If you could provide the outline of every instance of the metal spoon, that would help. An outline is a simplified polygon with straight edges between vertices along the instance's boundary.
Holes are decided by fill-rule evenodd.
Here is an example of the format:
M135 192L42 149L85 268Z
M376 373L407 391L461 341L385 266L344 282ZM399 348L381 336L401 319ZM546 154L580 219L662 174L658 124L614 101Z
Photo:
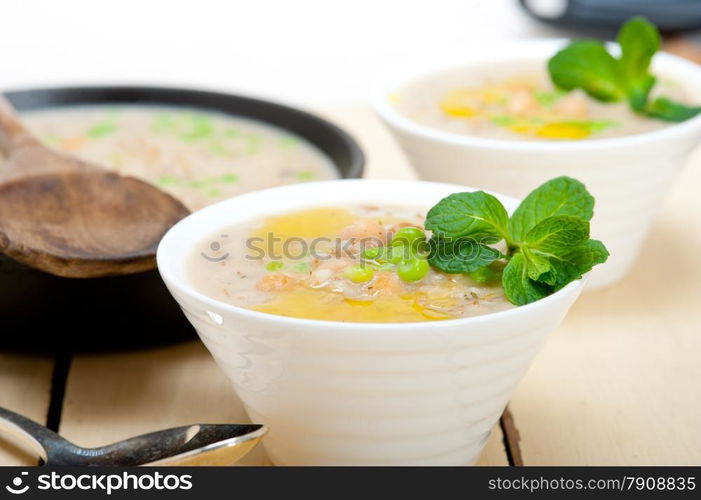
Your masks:
M248 453L261 439L267 432L266 426L254 424L197 424L167 429L134 437L105 446L96 448L82 448L68 441L49 429L23 416L4 408L0 407L0 433L5 431L30 443L37 456L41 457L47 465L74 465L85 466L100 465L123 466L150 465L166 466L179 465L231 465Z

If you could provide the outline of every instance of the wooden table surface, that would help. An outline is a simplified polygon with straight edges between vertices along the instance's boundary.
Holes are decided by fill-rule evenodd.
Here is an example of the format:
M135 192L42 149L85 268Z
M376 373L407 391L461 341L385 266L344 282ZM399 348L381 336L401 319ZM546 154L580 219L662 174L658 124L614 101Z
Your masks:
M635 269L626 280L613 288L584 294L559 329L553 335L518 388L502 421L494 430L479 463L489 465L701 464L701 265L701 155L695 155L664 204ZM160 428L198 422L242 422L247 419L227 380L198 341L168 347L117 354L75 354L70 360L0 352L0 404L57 428L66 438L89 447ZM368 109L326 109L321 112L352 132L360 141L368 156L368 178L412 178L413 172L389 135ZM21 449L0 439L0 465L33 464L37 461ZM262 448L254 450L243 462L247 464L267 464Z

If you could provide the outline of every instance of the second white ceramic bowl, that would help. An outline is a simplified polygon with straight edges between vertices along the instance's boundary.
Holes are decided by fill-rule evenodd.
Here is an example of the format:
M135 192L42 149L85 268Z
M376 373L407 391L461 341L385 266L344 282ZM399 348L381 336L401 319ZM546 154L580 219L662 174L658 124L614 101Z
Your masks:
M316 206L342 206L360 203L415 206L425 210L450 193L473 190L464 186L412 181L353 181L348 180L294 185L261 191L233 198L196 212L174 226L161 241L156 259L163 279L215 359L232 382L251 419L271 427L263 445L273 463L291 465L471 464L476 460L516 386L549 333L556 328L582 290L583 280L575 281L553 295L525 306L485 316L426 323L346 323L300 319L266 314L229 305L210 298L194 289L187 280L185 266L195 244L226 226L268 215ZM509 211L516 207L516 199L498 196Z
M477 84L488 74L485 68L497 68L504 72L504 65L545 70L545 61L567 42L563 40L536 40L493 46L486 45L463 52L458 58L448 55L420 68L410 64L390 72L380 83L374 96L374 107L399 141L421 178L434 181L464 183L522 198L533 189L551 178L566 175L583 181L596 199L595 215L592 221L592 236L605 242L611 254L607 263L596 268L591 274L589 286L593 288L613 284L624 276L633 264L648 231L657 208L682 165L701 138L701 116L652 132L618 138L577 141L544 141L498 140L456 134L433 129L406 118L395 109L390 98L409 82L460 68ZM689 96L690 104L701 104L701 66L669 54L659 53L653 60L652 70L655 74L680 84Z

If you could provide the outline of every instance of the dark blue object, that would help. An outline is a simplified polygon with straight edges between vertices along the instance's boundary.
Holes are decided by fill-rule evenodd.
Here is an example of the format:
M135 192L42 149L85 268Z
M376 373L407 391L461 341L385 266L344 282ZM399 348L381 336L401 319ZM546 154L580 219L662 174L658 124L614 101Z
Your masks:
M636 15L642 15L657 26L661 31L670 32L675 32L701 29L701 0L519 0L519 2L530 15L542 21L562 27L577 29L593 29L615 30L628 19Z

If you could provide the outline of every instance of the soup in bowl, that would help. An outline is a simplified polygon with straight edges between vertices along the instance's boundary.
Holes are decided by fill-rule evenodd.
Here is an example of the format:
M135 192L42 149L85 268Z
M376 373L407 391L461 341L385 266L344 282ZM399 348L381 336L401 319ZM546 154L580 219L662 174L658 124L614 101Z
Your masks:
M453 193L475 191L465 186L415 181L346 181L300 184L251 193L207 207L176 224L161 241L156 258L163 280L236 390L251 419L267 424L272 430L263 444L273 463L286 465L371 464L470 464L475 461L520 379L550 332L557 327L583 288L584 279L576 279L548 296L519 307L513 304L498 285L474 275L453 275L424 267L420 250L406 250L409 243L418 242L428 209ZM493 195L510 213L519 201L502 195ZM400 238L406 243L399 259L387 253Z
M137 177L153 184L182 201L192 211L221 200L246 192L287 184L337 178L339 174L331 159L316 146L291 131L257 120L194 107L135 104L106 104L44 109L21 114L22 120L33 134L52 148L115 171L121 175Z
M632 266L647 234L656 211L675 176L701 138L701 115L676 124L633 113L625 102L602 103L577 90L566 92L556 89L548 75L548 61L569 42L562 40L535 40L493 45L435 58L432 63L421 67L411 64L395 68L378 84L374 99L375 109L394 134L421 178L434 181L464 183L519 197L524 197L533 186L560 175L571 176L584 182L597 200L597 209L592 222L593 236L605 241L612 253L607 263L593 271L589 283L594 288L610 285L623 278ZM665 53L657 53L652 61L651 70L658 82L652 92L692 105L701 103L701 68L696 64Z

